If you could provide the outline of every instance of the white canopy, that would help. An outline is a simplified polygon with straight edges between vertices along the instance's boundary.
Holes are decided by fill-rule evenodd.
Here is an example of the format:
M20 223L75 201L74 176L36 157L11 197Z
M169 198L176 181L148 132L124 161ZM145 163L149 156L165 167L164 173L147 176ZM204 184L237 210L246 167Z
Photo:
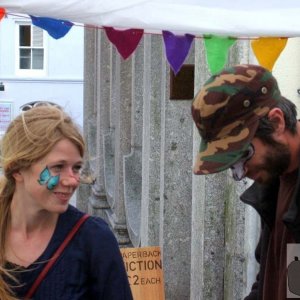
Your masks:
M211 34L227 36L246 37L268 36L289 37L300 36L300 0L294 0L170 0L55 0L0 0L0 7L5 8L8 13L22 13L42 17L48 17L97 26L105 26L117 28L136 28L143 29L147 32L159 32L167 30L177 34L183 34L188 33L196 35Z

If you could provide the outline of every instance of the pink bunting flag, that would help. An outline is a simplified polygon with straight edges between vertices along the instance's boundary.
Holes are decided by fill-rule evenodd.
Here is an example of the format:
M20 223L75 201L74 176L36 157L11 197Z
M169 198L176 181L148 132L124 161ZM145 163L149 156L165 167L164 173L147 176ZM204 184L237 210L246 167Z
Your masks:
M165 46L166 54L167 59L171 67L175 74L176 75L179 71L183 64L188 54L195 36L190 34L186 34L183 36L177 36L172 33L168 31L162 31Z
M6 12L4 8L0 7L0 19L1 21L4 16L5 16Z
M143 35L144 31L145 30L139 29L117 30L111 27L104 27L104 29L109 40L112 44L114 44L120 54L123 58L124 59L126 59L134 52L138 45Z

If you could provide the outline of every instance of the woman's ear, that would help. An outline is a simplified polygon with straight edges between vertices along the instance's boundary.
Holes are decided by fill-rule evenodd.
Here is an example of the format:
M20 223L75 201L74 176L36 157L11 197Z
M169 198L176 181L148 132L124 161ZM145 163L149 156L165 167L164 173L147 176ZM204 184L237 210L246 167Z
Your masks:
M20 182L23 181L23 176L20 171L14 171L12 175L15 180L16 181Z
M268 116L269 120L273 123L274 129L274 135L280 135L284 133L285 129L285 123L284 114L280 108L275 107L269 111Z

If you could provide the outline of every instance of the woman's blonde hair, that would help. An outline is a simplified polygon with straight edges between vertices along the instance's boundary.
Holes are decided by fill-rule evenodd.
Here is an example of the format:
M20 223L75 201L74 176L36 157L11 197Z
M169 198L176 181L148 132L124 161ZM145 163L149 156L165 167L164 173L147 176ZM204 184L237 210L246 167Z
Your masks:
M5 247L6 235L10 217L10 205L15 189L15 183L13 175L16 171L30 167L31 164L37 161L49 153L56 143L65 138L70 140L78 149L82 157L84 156L85 148L84 140L78 127L66 113L62 109L52 106L37 106L27 111L23 112L11 122L1 142L1 161L0 166L3 170L3 175L0 180L0 300L10 300L17 299L11 294L11 289L3 278L12 275L5 268Z

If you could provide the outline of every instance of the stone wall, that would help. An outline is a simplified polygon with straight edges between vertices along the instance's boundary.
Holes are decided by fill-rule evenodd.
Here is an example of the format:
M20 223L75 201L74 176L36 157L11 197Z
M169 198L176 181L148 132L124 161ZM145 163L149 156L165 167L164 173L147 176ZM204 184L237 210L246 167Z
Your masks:
M84 131L88 146L87 164L84 171L94 174L96 180L94 184L81 186L78 195L77 205L84 210L102 217L108 222L115 233L121 247L160 246L162 250L165 280L166 300L227 299L242 299L250 287L255 275L256 267L253 261L253 253L259 229L256 214L238 200L238 196L249 183L245 181L239 184L233 183L227 172L206 176L193 176L192 171L193 161L200 141L190 115L191 100L170 100L170 69L166 61L161 36L145 34L135 54L126 61L122 60L101 30L85 29L85 46ZM208 77L208 73L202 39L197 39L186 63L195 65L195 92ZM247 62L249 47L248 43L244 41L238 43L232 50L228 63Z

